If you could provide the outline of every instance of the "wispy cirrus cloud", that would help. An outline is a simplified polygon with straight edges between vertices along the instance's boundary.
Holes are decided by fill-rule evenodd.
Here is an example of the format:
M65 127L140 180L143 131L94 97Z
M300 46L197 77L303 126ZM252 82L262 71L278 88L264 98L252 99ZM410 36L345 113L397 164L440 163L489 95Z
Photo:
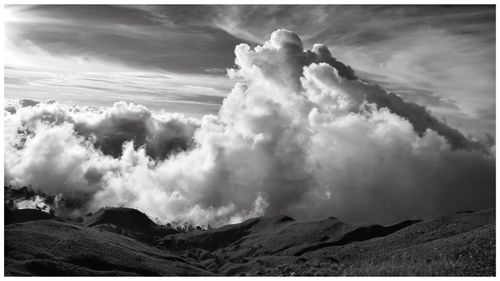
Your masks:
M175 112L182 112L199 118L205 114L216 114L223 99L233 83L224 78L220 78L189 75L166 74L146 72L108 72L104 73L96 72L56 73L30 69L16 68L10 68L4 79L5 90L5 98L10 99L22 97L41 100L56 99L63 103L70 104L110 106L115 100L120 100L139 103L145 105L154 110L165 110ZM47 97L47 91L53 94Z
M197 26L186 25L161 15L159 9L149 10L147 6L74 6L42 5L38 6L7 6L9 18L6 24L6 48L5 97L10 98L32 98L40 100L55 99L63 103L108 106L119 100L142 103L154 110L178 111L199 117L203 115L216 113L222 102L234 83L226 78L226 67L230 67L235 61L229 55L240 40L220 30L203 26L203 22L197 22Z
M180 18L184 16L181 12L175 13L180 7L170 7L175 12L169 14L167 18L161 15L160 8L150 11L140 6L90 6L72 5L64 6L43 5L21 7L15 6L18 20L8 23L7 33L10 41L18 45L27 40L42 49L54 55L63 56L86 56L92 58L107 61L114 61L144 69L174 71L178 73L202 73L209 68L224 68L233 65L232 59L226 57L241 40L209 25L205 25L201 18L189 18L197 25L189 25L182 22L177 23L173 16Z
M495 117L490 108L495 102L495 6L315 6L271 5L261 6L241 5L235 6L155 5L135 6L64 6L44 5L38 6L8 6L9 18L6 24L7 42L7 56L16 65L29 63L47 68L45 72L103 72L144 72L177 75L183 85L165 81L164 88L181 87L188 92L191 86L202 87L210 94L215 88L221 93L228 90L225 69L234 66L233 52L236 45L243 41L252 46L264 42L270 33L279 28L286 28L300 34L305 48L311 48L314 42L323 42L329 46L334 56L350 65L365 79L374 81L405 98L419 103L464 132L478 137L495 132ZM16 92L6 89L10 96L21 93L42 94L43 90L17 86ZM12 83L23 78L6 71L9 76L6 81ZM109 94L108 105L115 101L113 94ZM218 85L205 85L210 78ZM201 109L203 113L214 110Z

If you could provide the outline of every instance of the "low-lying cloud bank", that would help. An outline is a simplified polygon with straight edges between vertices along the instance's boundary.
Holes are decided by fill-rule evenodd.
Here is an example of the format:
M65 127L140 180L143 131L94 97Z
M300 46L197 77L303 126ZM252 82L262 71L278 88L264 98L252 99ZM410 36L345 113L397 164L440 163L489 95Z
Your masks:
M136 208L162 221L191 221L197 224L221 224L261 215L287 214L300 219L311 219L333 215L348 221L366 221L387 222L414 217L427 217L459 210L488 208L495 205L495 147L466 138L459 132L440 121L419 105L405 102L397 95L388 93L376 85L359 80L351 68L334 59L325 45L315 45L313 49L304 51L300 37L286 30L277 30L264 45L252 48L243 43L235 48L237 68L229 70L229 75L240 80L225 100L217 116L208 115L199 120L190 119L178 114L154 113L142 106L120 102L104 110L78 106L68 107L52 101L43 103L29 100L11 101L5 107L5 183L16 185L32 184L33 188L56 196L56 212L69 215L80 215L104 206L122 205Z

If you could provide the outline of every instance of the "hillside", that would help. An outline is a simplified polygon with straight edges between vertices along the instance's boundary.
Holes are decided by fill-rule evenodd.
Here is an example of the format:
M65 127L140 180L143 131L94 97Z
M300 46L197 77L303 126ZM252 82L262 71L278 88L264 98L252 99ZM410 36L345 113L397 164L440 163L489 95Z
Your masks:
M145 214L135 209L127 208L112 208L108 207L100 210L94 214L89 214L83 221L83 225L117 233L122 235L127 236L148 244L156 244L156 241L167 235L178 233L178 231L169 226L160 226L156 224Z
M169 275L212 275L209 271L205 270L188 258L182 258L154 248L130 238L100 229L78 225L73 223L50 220L41 220L17 224L7 225L5 229L5 275L36 275L41 276L80 275Z
M106 208L88 217L81 224L56 218L40 219L7 225L5 229L5 275L264 275L268 276L283 275L449 275L484 276L495 275L495 210L466 213L457 213L426 221L407 221L387 226L363 224L347 224L334 217L316 221L297 221L287 216L261 217L251 219L238 224L228 225L213 229L184 232L156 225L144 214L134 209L120 208Z

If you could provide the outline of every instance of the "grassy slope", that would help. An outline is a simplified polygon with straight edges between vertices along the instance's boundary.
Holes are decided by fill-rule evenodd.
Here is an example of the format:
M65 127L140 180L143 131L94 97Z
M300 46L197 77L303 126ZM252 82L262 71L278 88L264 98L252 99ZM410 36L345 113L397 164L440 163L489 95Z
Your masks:
M495 275L495 209L468 214L455 214L418 223L401 230L388 236L350 244L339 247L333 247L325 248L313 253L304 254L304 258L317 257L332 257L339 261L336 267L336 274L347 275L435 275L463 275L468 276L487 275ZM321 274L326 270L319 265L319 270L310 274Z
M156 225L153 221L149 219L147 215L135 209L127 208L109 208L104 208L93 214L83 219L83 225L100 229L120 234L150 245L154 244L166 235L179 233L171 227Z
M310 222L300 222L284 216L252 219L239 224L230 225L207 231L198 231L168 235L159 241L157 249L123 236L102 230L57 221L37 221L6 226L6 272L13 275L24 274L42 275L46 273L86 275L120 274L125 275L207 275L212 273L226 275L495 275L495 209L473 213L451 215L421 222L389 227L361 225L348 225L334 218Z
M151 247L127 237L113 233L96 229L53 220L46 220L42 221L34 221L18 224L7 225L5 229L5 269L6 275L206 275L210 273L195 265L190 261Z

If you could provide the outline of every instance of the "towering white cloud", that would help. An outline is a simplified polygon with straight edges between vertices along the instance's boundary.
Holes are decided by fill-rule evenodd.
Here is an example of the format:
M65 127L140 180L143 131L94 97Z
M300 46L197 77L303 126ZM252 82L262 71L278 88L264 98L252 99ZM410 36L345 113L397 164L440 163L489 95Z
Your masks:
M199 223L222 224L260 215L286 214L298 218L315 218L333 215L348 221L369 221L387 222L410 217L424 217L465 209L480 209L494 206L495 172L494 148L469 139L432 116L424 108L358 79L351 68L334 59L325 45L315 45L313 49L304 51L300 37L284 29L273 32L269 41L253 49L244 43L236 47L236 68L229 71L229 75L240 80L225 100L217 116L208 115L197 121L177 115L152 113L142 106L120 103L103 111L81 107L68 108L57 103L41 103L25 102L9 106L5 111L6 160L5 181L14 184L32 184L34 188L58 195L59 211L74 215L108 205L124 205L137 208L163 221L190 220Z

